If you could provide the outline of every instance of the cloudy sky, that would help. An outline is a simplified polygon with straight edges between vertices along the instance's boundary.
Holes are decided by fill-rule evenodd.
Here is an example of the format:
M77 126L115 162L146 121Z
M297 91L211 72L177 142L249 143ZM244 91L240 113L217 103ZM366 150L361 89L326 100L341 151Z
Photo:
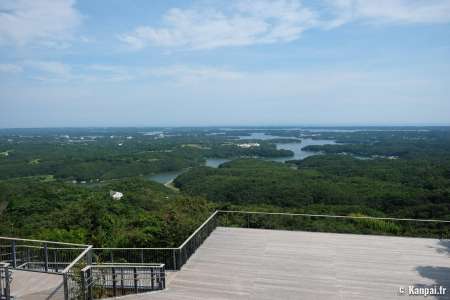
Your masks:
M214 1L136 0L0 0L0 127L91 126L275 125L428 124L450 124L450 0L218 0Z

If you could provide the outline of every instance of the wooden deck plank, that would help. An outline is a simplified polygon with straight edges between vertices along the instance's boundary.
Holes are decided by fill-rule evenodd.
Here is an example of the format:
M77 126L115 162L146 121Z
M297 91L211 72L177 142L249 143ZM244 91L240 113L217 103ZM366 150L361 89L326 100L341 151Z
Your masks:
M61 275L33 272L17 270L13 270L13 278L11 288L11 295L20 300L60 300L64 299L63 283L63 279Z
M173 276L165 291L122 297L128 299L181 300L262 299L406 299L399 292L399 288L411 285L422 286L442 285L450 289L450 242L432 239L303 232L232 228L217 228L182 269ZM443 297L427 297L426 299L450 299L450 293ZM413 299L425 299L416 295Z

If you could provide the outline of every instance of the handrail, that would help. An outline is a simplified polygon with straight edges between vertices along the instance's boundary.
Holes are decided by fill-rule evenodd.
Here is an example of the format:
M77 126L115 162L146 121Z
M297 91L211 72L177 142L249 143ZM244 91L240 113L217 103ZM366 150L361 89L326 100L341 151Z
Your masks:
M53 244L57 244L71 246L79 246L79 248L82 248L90 246L89 245L70 243L58 242L42 240L26 239L16 238L4 237L0 236L0 240L2 239L7 240L22 241L29 242L44 243Z
M293 213L268 212L252 211L221 210L220 210L216 210L178 247L171 247L149 248L144 247L134 248L106 247L98 248L90 245L50 241L29 239L13 238L0 236L0 239L9 240L43 243L52 244L57 244L71 246L77 246L77 248L66 248L48 247L48 249L75 250L82 248L88 248L94 250L117 250L121 249L125 250L132 249L140 250L144 249L167 250L172 250L181 248L187 244L207 223L219 213L228 213L251 214L279 215L294 216L316 217L333 218L356 219L379 220L404 221L423 222L446 223L450 223L450 220L432 219L399 218L387 217L356 216L341 215L319 214ZM30 245L26 247L39 248L43 248L43 247ZM15 247L22 247L25 245L18 245ZM85 249L82 254L86 253Z
M431 222L438 223L450 223L450 220L428 219L423 219L403 218L381 217L359 216L334 215L320 214L313 214L291 213L284 213L264 212L242 211L220 210L216 212L229 213L254 214L278 215L296 216L317 217L333 218L356 219L379 220L403 221Z
M266 212L248 211L225 210L215 210L178 248L120 248L116 247L108 248L95 248L91 245L46 241L27 239L18 239L6 237L0 237L0 239L14 241L34 242L55 245L65 245L70 247L65 248L28 245L27 247L34 248L43 248L49 250L57 249L84 250L61 272L64 278L65 299L69 299L67 286L71 269L84 258L87 257L87 266L82 269L83 272L92 268L124 268L128 267L135 268L146 268L159 267L163 268L168 267L176 270L181 268L217 225L214 218L220 214L264 215L310 217L339 219L362 220L402 221L410 222L431 223L438 223L450 224L450 220L402 218L361 216L320 214L296 213ZM164 257L162 261L168 262L168 264L152 263L141 264L137 263L112 263L93 264L91 261L92 250L140 250L143 254L143 250L170 251L169 253L164 253ZM24 245L14 245L14 247L25 247ZM206 232L201 231L206 228ZM142 253L142 262L144 261ZM212 225L211 228L206 226Z
M109 248L103 247L99 248L93 247L92 250L144 250L148 249L161 250L176 250L180 247L174 248L175 247L169 248L147 248L143 247L137 248L124 248L118 247L114 248Z
M75 260L62 271L62 274L64 274L66 273L77 263L90 251L91 251L92 247L90 244Z
M192 240L196 238L199 233L214 220L214 218L222 214L233 214L233 213L245 215L270 215L289 216L310 217L325 218L359 220L372 220L395 221L441 223L449 224L450 220L424 219L401 218L383 217L357 216L340 215L320 214L294 213L269 212L247 211L224 210L216 210L199 226L196 229L178 248L93 248L93 250L102 250L106 251L111 250L133 251L132 250L142 251L146 250L151 251L170 251L171 254L169 254L162 259L168 263L165 265L175 269L179 269L191 255L183 252L186 247L190 247L189 245ZM141 260L143 261L142 255L141 253Z
M212 215L197 228L184 242L181 246L177 247L180 249L184 247L201 229L213 218L221 211L217 210L212 214Z
M42 240L20 239L5 237L0 237L0 239L22 241L34 242L72 246L77 246L81 248L60 248L63 249L69 249L76 250L82 248L80 247L86 248L63 272L65 272L78 262L82 257L91 250L144 250L148 249L157 250L181 250L205 225L219 213L255 214L268 215L300 216L307 217L316 217L329 218L374 220L395 221L404 221L438 223L450 223L450 220L430 219L399 218L387 217L356 216L341 215L319 214L293 213L268 212L248 211L224 210L216 210L178 247L162 248L164 247L156 248L147 248L143 247L135 248L121 248L117 247L103 248L95 248L90 245L56 242ZM37 246L31 246L29 247L44 248ZM48 249L61 249L59 248L53 248L49 247ZM21 248L21 245L16 246Z
M48 250L79 250L84 248L87 247L87 246L83 247L75 247L77 248L71 247L47 247ZM45 248L44 246L40 246L24 245L16 245L16 248L30 248L39 249L43 249ZM10 247L8 246L3 246L6 247ZM44 243L46 243L45 241Z
M143 247L139 248L91 248L94 250L133 250L131 249L138 250L152 249L157 250L176 250L180 249L188 243L190 239L192 239L206 224L220 212L222 212L219 210L215 210L214 213L209 216L207 220L206 220L188 237L179 247L161 248L147 248Z
M83 268L81 271L85 271L93 267L98 268L128 268L126 267L133 268L161 268L165 266L165 264L156 264L158 263L153 264L139 265L127 263L115 263L113 264L103 263L101 264L97 264L89 265Z

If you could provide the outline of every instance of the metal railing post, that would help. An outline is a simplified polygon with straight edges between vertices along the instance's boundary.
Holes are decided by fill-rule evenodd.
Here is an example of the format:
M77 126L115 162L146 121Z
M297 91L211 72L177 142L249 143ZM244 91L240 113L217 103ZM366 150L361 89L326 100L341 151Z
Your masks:
M176 263L176 250L174 249L172 249L173 263L173 269L175 270L179 269L176 267L178 267Z
M10 300L10 277L9 264L1 264L0 267L0 299L9 300Z
M113 283L112 281L113 287L113 296L116 297L117 295L116 277L115 269L116 268L112 267L112 279Z
M68 282L68 277L67 273L64 273L63 276L64 295L64 299L67 300L69 300Z
M93 299L92 294L92 290L93 284L94 279L92 274L92 270L90 267L87 271L87 276L88 274L87 280L88 281L86 281L88 285L87 290L87 295L89 300L91 300Z
M125 287L124 282L124 269L122 268L120 269L121 273L120 271L121 275L120 275L121 277L121 292L123 293Z
M13 268L16 268L17 266L17 259L16 246L16 242L14 239L11 243L12 256Z
M58 266L57 255L57 250L55 249L53 250L54 256L53 254L54 260L54 265L55 271L57 274L59 270Z
M154 290L154 282L155 284L154 279L154 269L152 268L150 268L151 278L151 290Z
M163 266L162 269L162 277L163 275L162 284L160 288L163 289L165 289L165 266ZM161 270L160 271L161 273Z
M82 271L84 270L80 271L81 288L81 297L83 300L87 300L86 295L87 295L86 288L86 275L84 271Z
M27 263L31 262L31 259L30 250L31 249L27 248Z
M48 244L46 243L44 243L44 266L45 272L48 272L48 264L49 260L48 255Z
M92 252L93 250L92 249L88 251L86 255L86 262L88 266L92 264Z
M134 281L134 285L135 293L138 293L138 276L137 269L136 267L134 268L133 269L134 276L133 277Z
M10 279L11 281L9 267L6 265L4 269L5 273L5 294L6 300L10 300L11 299L10 290Z

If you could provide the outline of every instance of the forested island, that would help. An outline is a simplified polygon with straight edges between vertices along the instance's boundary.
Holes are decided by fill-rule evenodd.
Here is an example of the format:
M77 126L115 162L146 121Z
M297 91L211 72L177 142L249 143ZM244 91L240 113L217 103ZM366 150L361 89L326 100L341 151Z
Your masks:
M89 243L99 247L167 247L179 245L213 210L222 209L386 217L440 219L450 220L450 127L283 128L94 128L10 129L0 130L0 235L72 242ZM361 233L357 226L344 227L337 221L309 223L307 230L339 231ZM148 176L161 172L186 170L175 179L171 187L151 181ZM378 233L403 234L414 234L415 228L404 229L387 221L376 226ZM219 158L229 160L216 168L204 166L209 158ZM420 234L434 236L435 228L420 228ZM111 191L119 191L124 196L119 199L112 199ZM313 142L329 140L330 144Z

